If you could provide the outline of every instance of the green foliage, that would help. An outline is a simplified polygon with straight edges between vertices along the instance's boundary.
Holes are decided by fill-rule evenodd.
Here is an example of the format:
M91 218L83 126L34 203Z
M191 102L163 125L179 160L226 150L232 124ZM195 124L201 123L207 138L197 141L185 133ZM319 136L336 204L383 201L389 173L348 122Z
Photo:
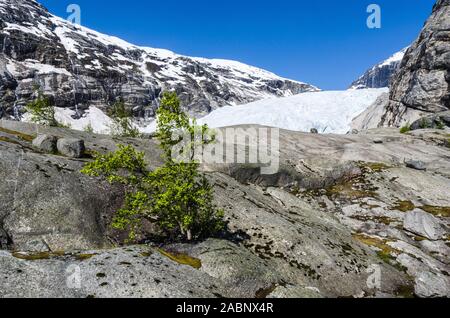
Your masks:
M113 118L128 118L132 116L132 112L126 108L125 102L123 100L119 100L115 102L108 111L107 113L108 115L109 116Z
M118 145L118 151L104 155L98 153L94 153L95 160L85 165L81 172L87 175L98 177L100 176L106 178L111 183L117 182L126 185L133 185L138 184L140 177L146 173L146 164L144 158L144 153L138 152L131 146Z
M406 123L405 126L401 127L400 132L400 133L404 134L410 131L411 131L411 127L410 123Z
M440 130L444 130L445 128L445 127L444 123L440 120L438 120L436 126L436 128Z
M89 124L85 126L83 130L84 130L84 132L90 133L94 133L94 130L90 122Z
M141 135L138 129L134 126L131 118L132 116L132 112L126 108L126 106L123 100L119 100L109 109L108 114L112 119L113 123L111 127L111 134L114 136L135 138L139 138Z
M157 137L160 143L160 146L163 151L163 159L167 162L173 162L173 156L179 154L172 154L181 141L188 142L181 139L184 137L189 137L189 142L183 145L183 150L188 153L188 157L192 162L194 159L194 154L198 147L214 142L215 138L214 133L209 129L207 125L198 126L195 119L190 119L181 109L179 100L175 92L165 92L161 101L160 106L157 111ZM179 138L174 138L175 133L179 133Z
M165 164L161 167L151 172L146 169L144 154L136 151L133 147L120 145L116 152L104 155L94 154L95 160L85 166L82 172L91 176L104 177L111 183L119 183L124 185L127 190L124 206L117 212L113 222L113 228L128 230L130 234L130 239L134 239L140 228L141 221L145 219L157 224L166 232L169 237L175 238L181 235L185 239L190 240L208 236L220 231L223 227L223 211L217 209L213 203L213 189L204 175L199 172L199 163L194 161L184 162L177 162L172 159L172 150L181 140L172 140L172 133L177 130L186 130L190 134L194 134L196 129L200 129L204 136L208 136L208 126L197 127L180 109L180 103L175 93L165 93L158 111L158 127L157 134L163 153ZM195 140L189 144L188 148L200 144L210 143L213 138L206 140Z
M114 136L122 137L135 138L140 138L141 134L139 130L133 125L131 118L113 118L113 123L111 127L111 134Z
M427 119L426 118L422 118L420 121L419 126L421 129L426 129L431 127L431 125Z
M33 101L29 103L26 107L27 111L31 114L31 121L38 124L43 125L55 127L59 126L55 118L55 110L48 97L43 96L42 92L38 90L38 97Z

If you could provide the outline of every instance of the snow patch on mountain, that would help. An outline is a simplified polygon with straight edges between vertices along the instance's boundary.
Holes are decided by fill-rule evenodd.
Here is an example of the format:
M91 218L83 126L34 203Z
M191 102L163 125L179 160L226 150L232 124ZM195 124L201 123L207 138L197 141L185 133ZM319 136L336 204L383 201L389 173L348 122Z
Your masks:
M82 26L76 25L51 14L37 2L30 0L0 0L0 18L2 25L0 32L0 65L8 64L12 74L0 73L0 80L8 84L0 93L0 106L3 116L17 118L16 114L23 114L25 110L24 106L32 99L30 92L37 84L45 95L52 98L56 107L75 109L82 113L94 105L104 111L118 100L123 100L135 117L149 121L153 120L163 91L176 91L182 102L183 110L195 117L201 117L222 106L238 105L269 98L289 96L305 92L318 91L317 87L299 81L286 79L271 72L236 61L185 56L163 49L137 46L119 38L101 33ZM22 62L32 60L30 66Z

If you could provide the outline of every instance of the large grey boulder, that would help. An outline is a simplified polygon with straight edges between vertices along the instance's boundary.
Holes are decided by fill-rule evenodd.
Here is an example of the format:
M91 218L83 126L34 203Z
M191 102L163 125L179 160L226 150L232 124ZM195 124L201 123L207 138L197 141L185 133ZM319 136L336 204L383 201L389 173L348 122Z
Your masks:
M55 153L57 150L57 137L49 135L41 134L43 135L38 135L33 141L32 143L34 147L45 152L50 153Z
M449 74L450 66L450 0L437 0L431 16L426 23L419 37L406 53L399 70L394 78L390 87L390 100L382 119L381 124L388 126L399 126L407 121L412 122L427 114L448 111L450 107L450 78Z
M438 274L431 272L421 272L415 280L415 293L418 297L427 298L441 298L450 297L450 279L442 274Z
M426 129L428 128L433 129L445 129L445 127L450 127L450 111L445 111L447 112L442 112L426 116L419 119L411 124L410 128L411 130Z
M85 146L84 141L80 139L66 138L62 138L57 141L57 148L59 153L68 157L75 158L79 158L83 157L85 150Z
M440 220L428 213L420 210L416 210L406 214L403 226L405 230L409 231L416 234L427 238L431 240L438 240L443 239L447 232L441 224Z
M426 165L423 161L417 160L407 160L406 162L405 160L405 165L409 168L421 171L425 171L426 169Z

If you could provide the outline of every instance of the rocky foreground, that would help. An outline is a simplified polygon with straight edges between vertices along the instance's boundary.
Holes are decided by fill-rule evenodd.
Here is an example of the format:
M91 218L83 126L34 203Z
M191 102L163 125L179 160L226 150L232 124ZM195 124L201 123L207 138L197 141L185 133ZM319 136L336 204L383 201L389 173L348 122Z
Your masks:
M94 151L113 151L118 143L129 144L144 152L151 169L161 164L156 141L150 140L116 138L57 128L46 128L18 122L0 121L0 216L0 297L343 297L450 297L450 218L450 136L448 130L418 130L402 135L396 129L375 129L355 135L322 135L280 131L281 170L277 175L262 176L254 166L204 166L209 178L215 185L215 197L218 205L225 210L228 232L220 237L190 244L160 244L151 239L147 244L124 245L124 234L110 229L111 216L122 204L123 190L78 172ZM58 155L49 154L42 137L43 133L58 139ZM83 141L86 149L81 159L74 151L74 138ZM32 142L39 134L41 142Z

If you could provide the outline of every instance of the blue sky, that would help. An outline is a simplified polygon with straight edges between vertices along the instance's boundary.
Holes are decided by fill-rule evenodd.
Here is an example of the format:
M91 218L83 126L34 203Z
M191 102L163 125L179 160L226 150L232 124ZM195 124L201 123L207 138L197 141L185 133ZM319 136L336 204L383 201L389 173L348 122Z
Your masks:
M183 55L232 59L263 68L285 77L311 83L323 89L344 89L368 68L410 44L416 39L434 4L435 0L325 0L319 1L287 0L165 0L129 0L125 1L109 0L38 0L53 13L67 18L66 7L73 2L81 6L82 25L104 33L117 36L138 45L169 49ZM380 5L382 12L382 29L370 29L365 25L369 14L365 11L371 2Z

